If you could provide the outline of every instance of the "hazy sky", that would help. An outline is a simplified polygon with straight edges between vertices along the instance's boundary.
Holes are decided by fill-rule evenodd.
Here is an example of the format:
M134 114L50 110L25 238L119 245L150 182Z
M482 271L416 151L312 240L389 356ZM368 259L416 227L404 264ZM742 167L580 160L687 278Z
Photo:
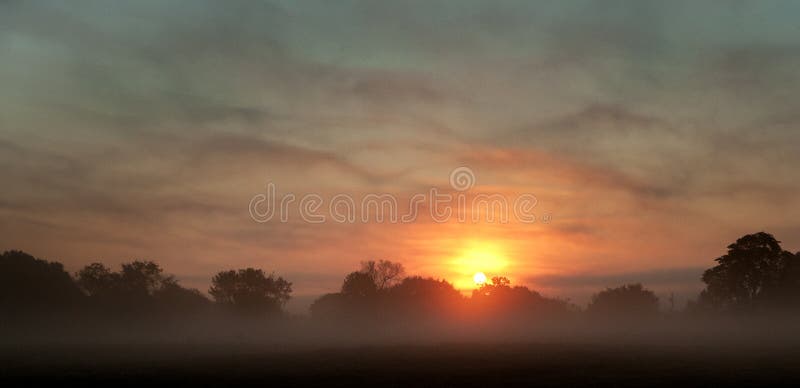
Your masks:
M692 293L700 287L699 276L740 235L766 229L792 251L800 249L799 113L800 89L800 2L792 1L444 1L347 1L213 2L171 1L1 1L0 11L0 249L21 249L40 257L64 262L71 271L94 260L114 265L133 259L153 259L191 286L206 290L210 276L218 270L254 266L293 280L297 296L333 292L361 260L385 258L405 263L409 273L445 278L467 288L474 270L507 277L550 295L580 299L600 288L638 279L661 293ZM390 193L404 199L433 187L447 189L449 172L460 165L472 168L478 181L469 193L535 194L538 214L552 215L550 223L434 223L424 219L410 224L307 224L293 216L288 223L255 223L248 214L248 202L271 181L281 193L317 193L327 199L336 194Z

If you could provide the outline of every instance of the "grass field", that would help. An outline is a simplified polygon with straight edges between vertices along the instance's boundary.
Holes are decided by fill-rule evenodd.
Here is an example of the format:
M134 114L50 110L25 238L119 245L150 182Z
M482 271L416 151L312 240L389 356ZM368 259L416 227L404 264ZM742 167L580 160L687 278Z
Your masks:
M226 345L158 345L48 346L4 348L1 368L3 380L20 380L58 383L75 382L85 385L128 386L167 382L197 385L227 385L235 383L255 383L266 386L281 384L317 384L323 386L579 386L707 386L734 385L771 386L800 384L800 349L751 346L741 347L581 344L531 343L527 344L460 344L346 347L330 348L276 348L268 346Z

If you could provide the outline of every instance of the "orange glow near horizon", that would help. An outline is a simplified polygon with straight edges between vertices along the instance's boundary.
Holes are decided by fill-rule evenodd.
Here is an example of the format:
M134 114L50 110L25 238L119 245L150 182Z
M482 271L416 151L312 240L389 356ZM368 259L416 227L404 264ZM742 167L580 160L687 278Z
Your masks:
M478 274L483 275L483 282L492 276L501 275L505 276L503 271L508 267L509 263L508 259L505 254L503 247L496 243L483 241L475 241L467 244L458 256L451 261L452 272L456 275L453 283L456 288L460 290L469 290L475 288L476 284L480 284Z

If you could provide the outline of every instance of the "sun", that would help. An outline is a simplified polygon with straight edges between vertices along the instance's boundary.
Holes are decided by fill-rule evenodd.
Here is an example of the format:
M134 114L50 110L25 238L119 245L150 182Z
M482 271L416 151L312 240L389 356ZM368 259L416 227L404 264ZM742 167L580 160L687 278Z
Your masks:
M485 273L498 274L505 274L508 268L508 260L500 244L483 241L475 241L464 245L459 255L452 260L450 264L453 271L456 275L456 279L454 283L457 289L466 290L473 289L476 285L480 286L488 280Z

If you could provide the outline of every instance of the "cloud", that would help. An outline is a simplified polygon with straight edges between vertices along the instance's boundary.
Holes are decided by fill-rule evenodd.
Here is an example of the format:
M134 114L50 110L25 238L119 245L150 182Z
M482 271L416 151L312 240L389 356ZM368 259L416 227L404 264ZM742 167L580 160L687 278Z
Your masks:
M360 259L397 250L419 268L432 268L455 247L440 242L455 235L504 240L526 257L531 250L547 259L536 266L575 268L577 283L596 284L642 276L644 281L689 280L689 272L657 275L646 271L664 266L663 257L690 252L672 265L690 266L735 233L766 227L792 231L798 215L796 169L798 163L795 101L800 90L793 74L799 58L794 4L735 3L725 9L697 2L586 1L566 3L402 2L170 2L0 2L0 84L0 167L3 246L46 250L76 263L98 255L117 260L130 255L158 255L179 272L211 272L221 263L281 267L310 283L319 279L302 267L321 266L320 272L335 277ZM466 164L478 173L479 190L497 190L507 195L532 191L555 217L548 229L493 225L479 231L420 222L416 230L383 227L316 227L301 223L253 225L246 215L247 201L271 179L285 192L392 192L400 196L445 185L449 171ZM579 275L593 268L625 268L624 262L649 253L653 257L631 263L631 275ZM569 286L569 279L539 279Z
M618 171L542 151L523 148L499 147L476 147L461 156L461 160L466 164L493 171L506 170L515 174L521 174L531 181L541 181L549 180L564 184L574 184L579 182L583 189L610 191L618 190L627 191L637 197L654 198L664 198L673 195L672 189L664 186L659 187L645 181L639 181Z

